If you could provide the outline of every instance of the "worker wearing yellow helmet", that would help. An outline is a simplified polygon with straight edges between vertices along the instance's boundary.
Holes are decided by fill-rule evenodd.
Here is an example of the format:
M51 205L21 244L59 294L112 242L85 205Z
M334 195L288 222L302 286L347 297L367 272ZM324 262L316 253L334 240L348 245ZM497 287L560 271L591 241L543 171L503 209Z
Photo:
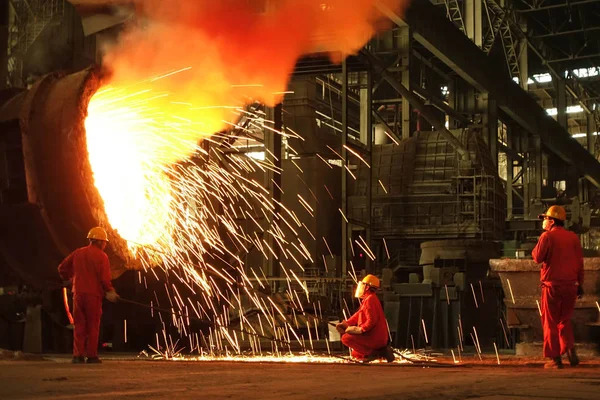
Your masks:
M551 359L545 364L545 368L563 368L561 355L566 354L571 365L575 366L580 362L575 351L573 331L571 320L577 298L583 296L583 256L580 241L576 234L564 229L564 223L566 219L566 213L564 208L554 204L545 213L537 216L544 221L542 226L544 230L532 252L532 256L535 262L542 264L540 275L542 289L541 304L542 324L544 333L543 356Z
M111 284L110 266L108 257L104 251L108 242L108 236L106 230L101 227L93 227L88 234L89 245L73 251L58 267L58 271L62 279L66 281L72 281L73 303L74 307L73 314L74 324L73 363L100 363L97 353L98 345L100 322L102 311L102 301L104 297L111 302L115 302L120 298Z
M380 281L376 276L368 274L358 284L355 293L355 297L362 300L359 310L352 316L348 319L338 324L336 328L341 335L342 343L352 349L352 357L361 361L368 362L380 358L384 358L389 362L394 361L395 357L392 349L388 344L389 339L387 322L380 302L375 292L380 288Z

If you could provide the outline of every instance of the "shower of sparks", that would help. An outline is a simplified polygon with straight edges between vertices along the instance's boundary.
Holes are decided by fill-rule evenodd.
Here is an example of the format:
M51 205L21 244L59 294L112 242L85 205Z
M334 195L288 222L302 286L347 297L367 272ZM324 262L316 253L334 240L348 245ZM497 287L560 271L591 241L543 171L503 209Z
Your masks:
M507 278L507 282L511 296L511 298L514 305L515 303L515 301L511 285L509 280Z
M171 347L157 349L150 345L151 355L144 351L140 355L157 360L184 361L197 361L212 362L219 361L257 363L311 363L334 364L348 364L354 362L349 358L330 355L312 351L308 351L295 353L290 351L284 354L277 352L263 352L258 354L253 351L237 354L229 352L220 353L213 351L206 351L200 347L196 347L197 354L187 355L183 355L176 342ZM397 349L393 349L395 354L401 355L392 362L394 364L408 364L428 362L437 362L437 360L430 357L425 353L421 351L412 353L407 350L401 351ZM374 364L388 362L381 359L370 362Z
M272 340L271 349L278 356L291 351L291 344L310 352L314 338L320 338L322 321L304 312L302 298L310 299L307 284L302 280L305 264L314 262L308 247L300 240L299 230L305 230L316 240L304 222L315 213L309 202L298 194L297 201L305 215L298 214L271 198L263 182L252 179L252 174L282 173L273 162L273 155L263 160L246 156L232 145L243 133L227 133L215 128L229 124L244 132L251 129L227 122L243 117L251 128L273 130L271 121L266 121L262 112L245 110L242 105L225 105L218 107L177 101L171 93L155 92L151 83L189 70L185 67L128 87L104 87L91 98L85 123L89 157L95 184L104 202L104 208L112 227L126 241L132 254L158 279L153 267L160 267L193 295L186 295L172 283L164 285L170 316L157 312L161 306L156 295L148 307L151 314L159 315L163 329L162 334L157 334L154 351L166 358L176 358L185 348L239 356L242 352L241 339L250 345L254 354L260 356L267 351L255 335L261 335ZM258 290L271 286L265 276L244 263L245 255L253 251L283 263L278 264L287 280L282 298L276 302ZM190 327L191 320L203 320L211 327L207 335L193 332ZM169 321L177 330L183 341L174 340L165 329ZM245 305L258 310L258 318L252 319L244 314ZM361 237L361 246L369 256L375 256ZM308 332L300 336L298 328L304 323ZM286 137L298 137L295 133L278 133ZM283 310L294 309L294 317ZM123 332L127 341L126 320ZM324 237L329 254L333 255Z

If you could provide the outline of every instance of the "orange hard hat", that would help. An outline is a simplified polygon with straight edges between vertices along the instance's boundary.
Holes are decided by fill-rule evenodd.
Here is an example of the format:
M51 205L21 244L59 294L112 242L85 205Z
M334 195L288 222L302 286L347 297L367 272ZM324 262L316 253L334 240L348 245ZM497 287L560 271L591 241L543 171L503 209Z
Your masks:
M540 219L544 219L546 217L551 217L551 218L563 221L567 220L566 219L566 213L565 209L561 206L556 205L552 205L546 212L546 213L538 215L539 220Z
M101 227L93 227L89 232L87 236L87 239L94 240L99 240L103 241L108 242L108 237L107 233L105 229Z
M375 276L371 274L367 274L362 280L362 283L367 284L370 286L377 288L380 288L380 280Z

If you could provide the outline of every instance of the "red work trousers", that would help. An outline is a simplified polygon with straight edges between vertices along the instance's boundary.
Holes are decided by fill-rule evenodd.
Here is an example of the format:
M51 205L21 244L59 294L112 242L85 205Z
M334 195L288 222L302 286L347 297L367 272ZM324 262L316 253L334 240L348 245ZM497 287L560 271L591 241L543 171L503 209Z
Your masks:
M93 357L97 357L99 333L102 310L102 298L96 295L84 293L76 293L74 296L74 309L73 313L74 323L74 332L73 355L77 357L82 356Z
M346 333L342 335L341 340L344 345L352 349L352 357L356 359L363 359L374 351L373 342L372 338L362 335L354 335Z
M544 332L543 355L551 358L558 357L574 347L574 337L571 319L574 309L577 296L577 285L560 285L552 286L542 285L542 292L541 306L542 318L542 324Z

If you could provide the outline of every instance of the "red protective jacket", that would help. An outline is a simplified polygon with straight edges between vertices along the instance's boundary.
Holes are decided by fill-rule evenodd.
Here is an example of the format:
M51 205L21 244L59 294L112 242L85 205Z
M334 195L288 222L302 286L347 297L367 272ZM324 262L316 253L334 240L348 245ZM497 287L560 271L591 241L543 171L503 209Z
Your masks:
M79 248L70 254L58 267L58 272L63 280L73 279L73 294L84 293L104 297L105 293L109 291L114 290L111 281L110 266L108 256L99 248L91 244L86 247Z
M579 239L575 233L566 230L562 227L555 226L549 231L544 232L532 252L533 260L537 263L542 263L541 275L540 282L550 285L571 285L576 283L583 284L584 271L583 268L583 255L581 245Z
M349 326L359 326L363 332L362 337L369 338L371 346L376 349L387 346L389 336L387 324L382 306L379 300L375 294L370 292L365 297L358 311L345 322Z

